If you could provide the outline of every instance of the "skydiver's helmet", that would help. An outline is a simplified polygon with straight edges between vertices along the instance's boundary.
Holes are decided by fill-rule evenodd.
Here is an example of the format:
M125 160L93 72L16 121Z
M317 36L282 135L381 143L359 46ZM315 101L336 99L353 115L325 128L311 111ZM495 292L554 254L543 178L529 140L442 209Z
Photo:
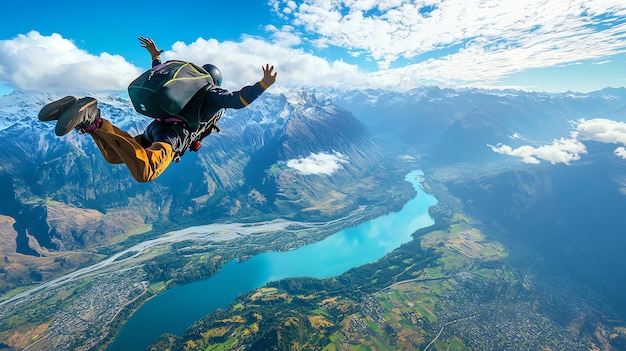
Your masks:
M215 86L221 86L222 80L222 74L218 67L212 64L206 64L202 66L211 76L214 82Z

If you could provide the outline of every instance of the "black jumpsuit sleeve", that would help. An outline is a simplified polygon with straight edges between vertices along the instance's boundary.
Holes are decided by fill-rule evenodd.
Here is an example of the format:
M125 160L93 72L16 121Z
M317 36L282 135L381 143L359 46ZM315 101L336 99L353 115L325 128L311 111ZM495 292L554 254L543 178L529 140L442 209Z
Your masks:
M261 95L267 87L262 82L258 82L253 85L244 87L237 91L232 92L218 87L213 87L208 90L206 99L210 100L212 105L217 108L229 108L240 109L246 107Z

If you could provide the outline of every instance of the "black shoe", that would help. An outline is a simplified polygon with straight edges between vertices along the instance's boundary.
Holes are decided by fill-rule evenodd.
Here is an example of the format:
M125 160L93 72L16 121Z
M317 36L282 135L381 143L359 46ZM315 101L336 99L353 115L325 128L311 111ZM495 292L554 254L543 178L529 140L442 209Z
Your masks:
M75 97L71 96L67 96L60 99L50 103L44 106L40 111L37 118L41 121L49 121L58 120L61 114L71 106L78 101Z
M73 129L83 129L98 122L100 115L100 110L97 106L97 100L91 97L86 97L78 100L77 102L62 113L58 120L55 130L56 135L62 136L68 133Z

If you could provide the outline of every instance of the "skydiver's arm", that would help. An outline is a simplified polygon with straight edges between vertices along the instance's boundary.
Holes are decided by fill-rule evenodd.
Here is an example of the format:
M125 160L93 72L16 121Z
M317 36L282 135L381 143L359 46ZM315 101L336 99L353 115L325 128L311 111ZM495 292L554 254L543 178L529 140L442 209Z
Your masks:
M247 106L262 94L265 89L262 87L261 82L258 82L251 86L246 86L239 90L233 92L217 87L213 87L209 89L207 98L211 100L213 106L219 108L230 108L239 109Z
M156 45L154 41L152 39L144 37L138 37L139 41L141 42L141 46L145 48L150 53L152 60L152 67L161 64L161 59L160 54L165 50L159 50Z
M247 86L237 91L232 92L216 87L211 88L209 91L209 98L213 101L214 105L220 108L230 108L239 109L247 106L257 98L268 88L275 82L277 73L273 72L274 67L267 65L263 68L262 66L264 75L262 80L251 86Z

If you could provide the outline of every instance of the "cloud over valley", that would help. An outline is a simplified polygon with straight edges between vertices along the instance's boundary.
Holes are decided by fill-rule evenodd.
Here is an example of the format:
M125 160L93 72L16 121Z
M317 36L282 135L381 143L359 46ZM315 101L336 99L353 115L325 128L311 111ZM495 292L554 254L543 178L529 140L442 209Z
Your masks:
M626 159L626 123L603 118L596 118L592 119L580 119L573 122L574 130L570 132L570 137L556 140L549 144L536 147L528 145L519 146L515 148L505 144L487 145L493 151L505 155L520 157L524 163L537 164L542 161L546 161L555 164L559 163L568 164L573 161L580 160L582 155L587 154L587 148L583 142L588 141L612 144L622 144L614 150L614 154L621 158Z
M338 152L333 153L335 154L321 153L316 154L312 153L306 158L302 157L297 159L292 159L286 162L287 166L294 169L303 175L331 175L335 172L343 167L343 164L348 162L348 158L344 155Z

